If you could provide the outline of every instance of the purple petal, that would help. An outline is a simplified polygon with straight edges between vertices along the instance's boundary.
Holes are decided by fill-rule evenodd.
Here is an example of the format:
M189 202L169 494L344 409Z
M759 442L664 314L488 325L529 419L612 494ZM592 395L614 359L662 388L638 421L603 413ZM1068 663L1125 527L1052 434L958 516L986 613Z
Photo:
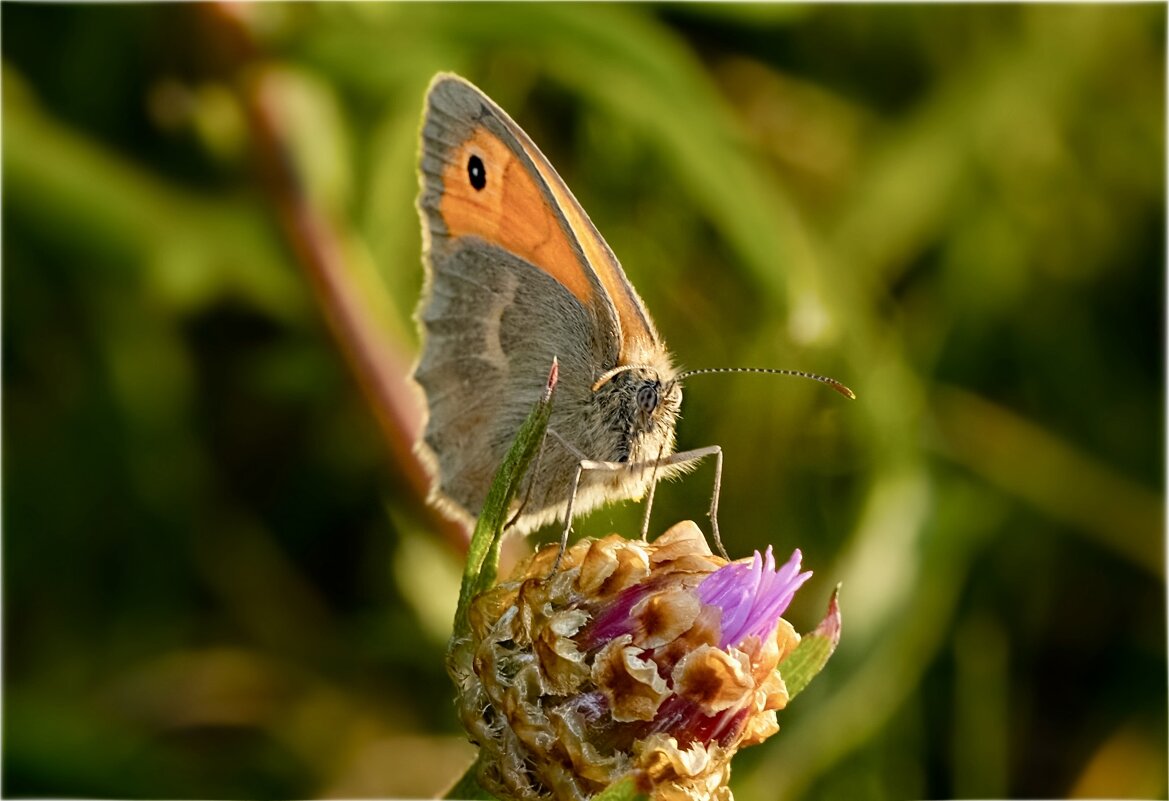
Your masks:
M718 607L722 610L720 644L722 648L740 643L748 636L765 637L775 630L781 616L790 603L797 589L813 574L809 572L799 573L802 556L798 549L794 551L791 558L777 571L772 549L769 545L764 558L757 550L749 564L740 561L726 565L708 576L697 588L697 595L703 603Z

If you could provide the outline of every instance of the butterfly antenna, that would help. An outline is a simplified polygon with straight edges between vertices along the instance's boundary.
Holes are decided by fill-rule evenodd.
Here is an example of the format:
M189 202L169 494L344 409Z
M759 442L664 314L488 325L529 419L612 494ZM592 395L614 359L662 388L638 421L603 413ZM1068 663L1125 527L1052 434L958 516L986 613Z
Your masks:
M674 380L678 381L698 375L721 373L757 373L789 376L813 380L825 384L851 400L857 399L855 393L848 387L835 379L825 376L797 370L766 368L752 368L732 367L730 368L709 368L686 371L676 375Z
M620 365L604 373L594 383L591 388L594 393L619 373L634 370L647 370L652 368L647 365L635 364L628 364L626 365Z

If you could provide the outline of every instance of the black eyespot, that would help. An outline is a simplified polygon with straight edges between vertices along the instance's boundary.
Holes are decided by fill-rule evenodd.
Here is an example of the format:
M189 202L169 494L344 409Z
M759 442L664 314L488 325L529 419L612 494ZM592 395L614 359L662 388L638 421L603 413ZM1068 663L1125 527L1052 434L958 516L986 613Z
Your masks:
M472 155L469 159L467 169L470 182L473 188L478 191L483 189L486 185L487 178L485 166L479 155Z
M641 411L646 414L650 414L655 411L660 401L657 383L643 385L638 389L636 397L637 403Z

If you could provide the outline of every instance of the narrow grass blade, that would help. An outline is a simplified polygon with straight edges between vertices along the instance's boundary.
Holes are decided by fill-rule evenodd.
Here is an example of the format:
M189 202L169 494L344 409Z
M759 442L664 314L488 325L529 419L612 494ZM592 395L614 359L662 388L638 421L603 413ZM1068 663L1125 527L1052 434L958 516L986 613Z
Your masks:
M469 631L468 610L473 598L493 585L497 576L500 545L511 502L519 490L524 475L543 442L551 409L551 399L558 377L558 364L554 358L545 392L521 427L503 463L494 478L482 511L477 521L468 552L456 613L452 643L461 640Z

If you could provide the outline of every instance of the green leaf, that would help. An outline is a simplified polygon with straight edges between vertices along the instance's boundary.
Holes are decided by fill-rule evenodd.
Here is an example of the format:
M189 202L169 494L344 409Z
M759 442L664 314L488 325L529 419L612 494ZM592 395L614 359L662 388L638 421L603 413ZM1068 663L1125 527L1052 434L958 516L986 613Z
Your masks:
M815 630L804 635L796 649L781 662L777 668L784 679L790 699L794 699L822 669L836 648L840 635L841 619L838 602L839 584L831 596L827 614Z
M627 777L612 784L604 790L593 796L591 801L648 801L649 795L639 792L633 777Z
M558 364L554 358L545 393L535 406L521 427L509 451L494 478L472 536L462 580L452 639L452 644L459 642L469 633L469 607L472 599L494 585L498 570L499 551L504 528L509 516L509 507L519 488L529 465L543 442L551 409L551 396L558 377Z

